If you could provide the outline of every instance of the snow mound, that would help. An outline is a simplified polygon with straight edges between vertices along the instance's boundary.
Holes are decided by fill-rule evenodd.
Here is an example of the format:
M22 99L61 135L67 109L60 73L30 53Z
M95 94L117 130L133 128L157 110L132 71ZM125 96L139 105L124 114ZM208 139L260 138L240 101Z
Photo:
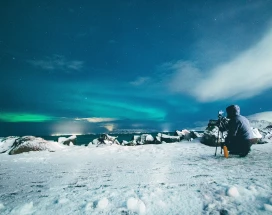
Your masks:
M258 128L262 128L260 129L267 127L268 125L272 125L272 111L268 111L266 112L262 112L251 115L247 117L250 121L251 124Z
M227 192L227 195L231 197L236 197L240 196L239 192L237 188L233 186L234 187L230 187Z
M134 197L130 197L127 201L127 205L128 211L129 209L132 213L133 212L140 214L145 214L146 212L146 207L144 203L139 199L133 198Z
M33 202L29 202L31 203L28 203L22 206L23 207L18 207L12 210L10 214L11 215L19 215L17 214L24 215L29 215L34 213L34 211Z
M102 199L98 201L97 206L97 208L102 210L107 208L109 204L109 200L106 198L102 198Z
M0 210L4 209L5 207L1 202L0 205Z
M272 205L268 204L264 204L264 209L267 211L272 212Z
M25 136L17 139L16 139L11 147L11 149L9 152L10 155L18 154L20 153L34 151L55 151L64 147L60 144L56 142L47 141L41 138L32 136Z

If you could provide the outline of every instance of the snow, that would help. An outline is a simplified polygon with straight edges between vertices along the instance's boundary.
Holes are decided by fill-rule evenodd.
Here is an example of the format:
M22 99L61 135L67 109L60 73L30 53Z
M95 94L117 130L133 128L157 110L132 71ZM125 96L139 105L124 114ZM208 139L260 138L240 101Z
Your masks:
M268 211L272 212L272 205L266 204L264 204L264 207L266 211Z
M0 215L15 214L138 214L257 214L271 214L272 209L272 164L271 160L272 142L265 144L253 145L250 154L244 158L232 155L227 159L221 154L214 156L215 148L200 144L197 139L191 142L185 141L174 143L152 145L124 146L115 144L103 147L97 147L93 145L64 147L54 152L45 151L24 153L15 155L0 154Z
M251 120L264 121L269 121L271 125L272 119L272 111L268 111L266 112L262 112L256 113L247 117L247 118Z
M240 195L238 189L235 187L230 187L227 192L228 196L233 197L238 197Z
M6 151L10 150L10 149L14 143L16 139L20 138L18 137L7 137L9 138L4 138L0 139L0 153L6 152Z
M135 197L130 197L127 201L127 207L129 211L135 212L139 214L145 214L146 212L146 207L144 203L139 199L133 198Z
M256 138L261 139L262 137L262 136L257 128L252 128L253 137Z

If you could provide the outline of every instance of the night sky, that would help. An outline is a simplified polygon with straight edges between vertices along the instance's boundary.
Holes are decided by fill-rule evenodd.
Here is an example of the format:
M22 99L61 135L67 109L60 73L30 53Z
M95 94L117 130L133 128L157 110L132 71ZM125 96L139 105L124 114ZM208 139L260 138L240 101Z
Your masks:
M22 135L76 134L117 131L128 129L151 129L159 131L166 131L203 126L210 119L216 119L218 111L232 104L238 104L241 108L241 113L247 116L258 112L271 111L272 97L272 0L234 0L227 1L205 0L186 1L176 0L165 1L143 0L58 1L38 0L1 0L0 5L0 136Z

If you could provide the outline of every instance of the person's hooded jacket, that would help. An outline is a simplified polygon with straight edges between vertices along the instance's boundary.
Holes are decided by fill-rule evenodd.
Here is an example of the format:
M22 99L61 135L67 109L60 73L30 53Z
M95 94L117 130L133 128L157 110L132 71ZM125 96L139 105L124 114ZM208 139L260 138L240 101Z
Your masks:
M238 141L249 140L253 138L253 134L248 119L243 116L240 115L240 109L238 105L232 105L226 108L227 115L227 119L228 117L230 119L228 125L228 134L226 140L229 141Z

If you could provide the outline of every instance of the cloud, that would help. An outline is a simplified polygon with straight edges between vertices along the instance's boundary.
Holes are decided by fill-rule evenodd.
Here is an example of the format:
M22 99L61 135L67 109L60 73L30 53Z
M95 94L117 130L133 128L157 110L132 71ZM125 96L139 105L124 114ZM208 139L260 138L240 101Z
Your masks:
M100 126L106 128L109 132L113 131L115 129L115 125L113 124L107 124Z
M266 112L262 112L258 113L248 116L249 119L254 120L263 120L267 121L272 122L272 111L268 111Z
M77 118L74 120L81 121L87 121L93 123L109 122L119 120L116 118L102 118L93 117L89 118Z
M245 51L241 53L232 60L221 64L206 73L204 73L197 68L194 63L180 61L163 65L173 72L170 78L170 89L174 92L190 94L198 100L204 102L208 102L232 98L235 99L243 99L252 97L262 93L272 87L272 30L265 35L261 41Z
M150 79L149 77L138 77L137 79L129 83L132 85L137 86L139 86L147 83Z
M68 72L75 71L80 71L83 67L84 62L82 61L74 60L70 61L65 58L64 56L60 55L54 55L51 57L47 57L43 60L28 60L27 62L34 66L39 67L45 70L52 70L50 71L56 70L60 70Z

